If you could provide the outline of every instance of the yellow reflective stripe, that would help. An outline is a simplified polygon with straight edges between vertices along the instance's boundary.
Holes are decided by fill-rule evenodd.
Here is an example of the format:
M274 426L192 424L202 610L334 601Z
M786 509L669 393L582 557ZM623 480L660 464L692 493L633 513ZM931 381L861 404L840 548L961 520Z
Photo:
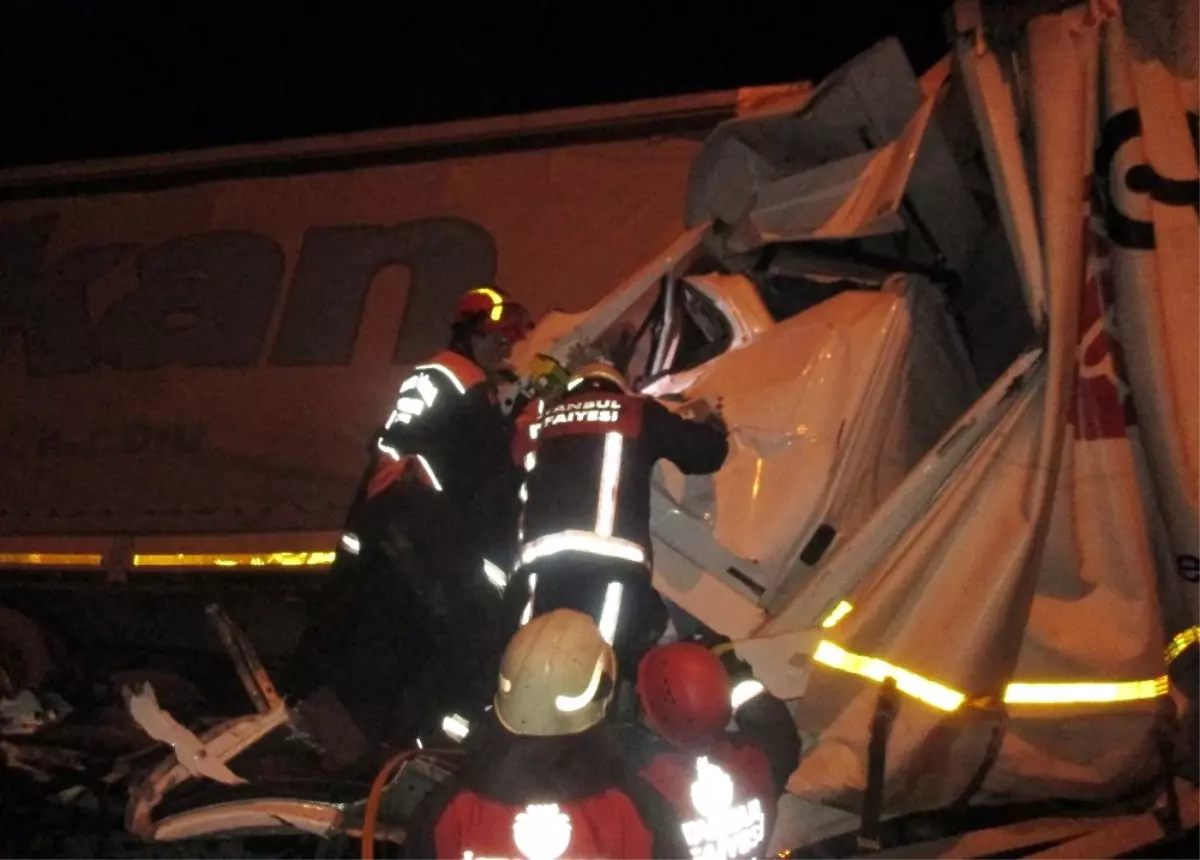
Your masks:
M99 554L69 553L0 553L0 565L35 566L61 566L65 567L74 566L101 566L103 562L103 556Z
M216 566L223 567L246 566L322 566L332 564L335 558L335 552L313 551L309 552L282 552L259 554L220 553L134 554L133 563L135 567L205 567Z
M1157 679L1119 682L1047 683L1009 683L1003 700L1009 704L1088 704L1111 703L1142 700L1155 698L1168 692L1168 679L1164 676Z
M1200 627L1192 627L1184 630L1174 636L1167 646L1165 654L1166 660L1169 663L1178 658L1186 649L1200 640Z
M492 301L493 307L489 313L490 319L494 322L499 322L502 317L503 311L503 298L498 292L488 287L478 287L471 290L470 292L484 295Z
M1006 704L1056 705L1083 704L1106 704L1153 699L1168 694L1168 679L1163 676L1155 679L1111 682L1028 683L1014 682L1007 686L1003 699ZM889 677L894 679L898 690L939 710L950 712L958 709L967 699L963 693L877 658L856 654L822 639L813 656L814 661L828 667L880 682Z
M832 628L838 624L847 615L853 610L853 606L848 602L842 599L834 608L826 618L822 621L821 628Z
M879 682L890 676L895 680L897 689L940 710L955 711L967 698L961 693L901 668L878 659L852 653L824 640L819 643L813 658L818 663Z

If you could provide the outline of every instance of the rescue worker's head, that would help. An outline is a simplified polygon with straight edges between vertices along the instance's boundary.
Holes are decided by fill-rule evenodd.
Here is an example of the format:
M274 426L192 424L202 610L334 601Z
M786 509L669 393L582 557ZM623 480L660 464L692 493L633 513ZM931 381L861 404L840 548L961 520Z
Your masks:
M631 389L624 375L611 364L604 362L593 362L585 365L576 370L567 384L567 392L572 393L591 390L609 391L615 393L630 393Z
M696 643L680 642L656 647L647 652L638 666L637 690L642 710L650 727L671 744L681 749L692 751L705 749L723 734L731 718L730 680L719 658L708 649Z
M493 286L479 286L468 291L456 302L452 324L451 348L467 354L490 376L500 369L511 353L513 344L525 338L530 326L526 308Z
M496 718L509 731L518 735L547 737L578 734L600 723L604 717L615 688L616 664L613 652L590 616L573 610L559 609L534 618L519 629L506 648L501 663L498 689L493 701Z

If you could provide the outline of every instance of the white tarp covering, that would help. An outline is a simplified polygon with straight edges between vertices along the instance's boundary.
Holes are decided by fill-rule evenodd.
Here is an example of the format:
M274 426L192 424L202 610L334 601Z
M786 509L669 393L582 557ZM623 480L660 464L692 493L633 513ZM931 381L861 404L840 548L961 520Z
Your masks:
M888 744L885 813L946 806L967 792L979 800L1116 797L1155 776L1154 722L1166 685L1165 646L1194 622L1195 591L1181 595L1196 559L1196 385L1197 253L1195 115L1197 98L1195 56L1195 25L1150 33L1142 16L1131 22L1097 4L1033 18L1021 28L1019 44L991 45L987 26L960 2L956 70L966 82L1031 313L1046 339L1046 351L1008 392L993 390L989 432L970 445L948 476L907 511L911 521L881 548L875 519L823 564L819 579L872 544L873 563L844 599L854 608L822 636L797 721L817 737L789 786L807 800L855 809L865 785L868 740L880 679L894 677L903 701ZM940 451L953 448L968 420L917 468L932 475ZM787 611L759 633L785 635ZM1024 90L1015 85L1018 53L1026 58ZM922 483L917 473L897 497Z

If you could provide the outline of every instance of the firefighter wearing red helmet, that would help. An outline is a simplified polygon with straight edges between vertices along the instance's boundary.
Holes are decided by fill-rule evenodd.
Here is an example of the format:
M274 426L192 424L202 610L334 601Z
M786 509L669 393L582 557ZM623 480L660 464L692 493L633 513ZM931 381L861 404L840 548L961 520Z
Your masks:
M698 643L679 642L657 647L646 653L638 667L637 692L644 722L650 731L634 727L632 744L641 763L641 774L671 802L681 819L684 837L694 857L757 857L767 846L783 787L774 777L768 755L757 741L729 727L733 718L732 685L719 657Z
M331 687L373 741L397 737L411 742L420 726L405 714L420 709L391 702L382 691L408 686L409 700L461 697L445 706L471 709L469 699L487 695L468 682L504 641L502 627L488 640L490 619L500 617L503 587L514 549L512 539L518 508L515 497L520 477L511 460L512 421L500 405L497 386L504 381L512 345L525 336L529 322L524 307L493 286L480 286L467 291L455 304L448 347L415 366L401 381L385 422L370 440L369 463L351 507L329 582L316 603L317 614L307 630L297 658L311 680ZM425 657L430 651L438 653L436 664Z
M444 858L529 858L535 860L566 858L686 858L679 821L669 803L641 778L604 719L612 698L617 669L613 653L590 616L564 608L544 614L518 630L503 653L494 700L493 721L480 727L481 735L464 757L456 775L425 796L414 811L408 826L408 856Z

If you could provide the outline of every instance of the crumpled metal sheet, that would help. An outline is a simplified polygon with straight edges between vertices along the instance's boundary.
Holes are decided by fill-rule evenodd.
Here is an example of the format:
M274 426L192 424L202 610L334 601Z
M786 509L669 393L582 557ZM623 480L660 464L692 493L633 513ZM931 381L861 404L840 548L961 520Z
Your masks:
M144 684L139 692L125 691L129 713L147 735L172 747L179 762L194 776L203 776L227 785L242 784L246 781L235 774L223 762L208 755L204 743L192 732L159 706L153 687L149 684Z

